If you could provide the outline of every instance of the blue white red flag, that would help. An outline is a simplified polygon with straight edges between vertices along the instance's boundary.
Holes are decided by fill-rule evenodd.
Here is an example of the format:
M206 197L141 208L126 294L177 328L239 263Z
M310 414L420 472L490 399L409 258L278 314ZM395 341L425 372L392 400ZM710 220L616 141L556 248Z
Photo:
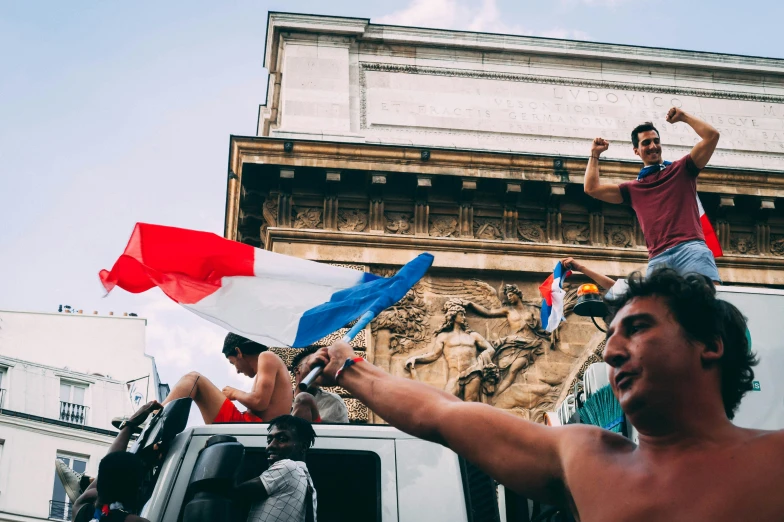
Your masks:
M553 332L564 319L564 299L563 280L571 274L571 271L567 271L560 261L555 266L553 274L549 276L539 288L540 293L543 299L541 310L541 322L543 327L549 332Z
M369 311L376 315L403 298L407 291L420 280L432 264L433 256L427 253L421 254L407 264L394 276L387 278L356 270L334 266L275 253L225 239L215 234L185 229L138 223L124 252L115 263L111 271L102 270L99 277L108 293L116 286L133 293L140 293L157 286L170 298L194 313L233 332L266 345L305 347L347 325Z

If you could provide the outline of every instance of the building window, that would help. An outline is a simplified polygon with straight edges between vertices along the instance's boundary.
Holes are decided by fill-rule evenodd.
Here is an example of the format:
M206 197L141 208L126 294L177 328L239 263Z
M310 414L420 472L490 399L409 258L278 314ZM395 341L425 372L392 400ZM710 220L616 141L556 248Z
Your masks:
M0 367L0 409L4 408L5 399L7 384L7 369L3 367Z
M55 471L54 478L52 500L50 501L49 518L59 520L72 520L72 506L66 492L61 480ZM82 474L86 471L87 461L85 458L62 454L57 453L57 458L65 463L69 468L78 473Z
M86 386L62 381L60 383L60 412L59 419L63 421L82 425L86 424L87 412L87 408L85 405L85 398Z

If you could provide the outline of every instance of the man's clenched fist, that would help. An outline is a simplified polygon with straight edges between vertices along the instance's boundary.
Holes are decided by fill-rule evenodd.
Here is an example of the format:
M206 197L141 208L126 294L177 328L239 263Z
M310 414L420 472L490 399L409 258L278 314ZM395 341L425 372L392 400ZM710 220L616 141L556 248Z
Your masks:
M683 121L685 113L680 108L672 107L668 112L666 117L666 121L672 124L678 122Z
M311 361L311 366L317 366L319 363L324 365L324 369L315 383L321 386L332 386L336 385L335 376L338 370L343 366L347 359L356 357L356 354L349 344L342 341L339 341L328 347L320 349L313 354Z
M598 137L593 140L592 144L591 155L594 156L598 156L609 148L610 145L608 141L607 141L602 138Z

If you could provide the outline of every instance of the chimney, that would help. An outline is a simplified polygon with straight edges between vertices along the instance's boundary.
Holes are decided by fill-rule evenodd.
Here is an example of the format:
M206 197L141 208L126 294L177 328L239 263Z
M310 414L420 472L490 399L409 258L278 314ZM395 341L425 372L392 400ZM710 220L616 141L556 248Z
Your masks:
M93 311L93 315L97 315L99 313L97 311Z
M111 316L113 316L113 311L110 311L108 315Z
M124 317L127 317L128 315L127 311L126 313L125 311L123 314Z

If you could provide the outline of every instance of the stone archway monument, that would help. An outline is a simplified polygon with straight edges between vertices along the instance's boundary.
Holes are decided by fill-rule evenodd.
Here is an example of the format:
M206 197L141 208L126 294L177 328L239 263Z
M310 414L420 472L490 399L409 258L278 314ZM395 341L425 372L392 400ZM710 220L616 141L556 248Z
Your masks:
M664 123L665 112L674 105L699 115L723 133L716 154L698 179L699 196L718 233L725 256L717 261L722 278L728 284L784 286L784 61L779 60L535 38L385 26L362 19L272 13L268 20L265 65L270 72L267 102L259 108L258 136L230 138L225 237L286 254L388 275L424 250L436 256L432 270L402 301L379 316L354 343L371 362L397 375L413 378L537 421L561 399L602 347L594 325L571 314L578 275L570 280L567 320L553 335L541 330L538 289L558 259L571 255L610 277L621 277L646 265L645 241L632 210L628 206L603 204L586 196L581 187L592 138L602 136L614 143L602 161L602 176L615 183L634 179L639 169L628 134L637 123L651 119L661 131L665 158L676 159L688 153L697 138L685 125ZM375 420L360 403L348 399L354 421Z

